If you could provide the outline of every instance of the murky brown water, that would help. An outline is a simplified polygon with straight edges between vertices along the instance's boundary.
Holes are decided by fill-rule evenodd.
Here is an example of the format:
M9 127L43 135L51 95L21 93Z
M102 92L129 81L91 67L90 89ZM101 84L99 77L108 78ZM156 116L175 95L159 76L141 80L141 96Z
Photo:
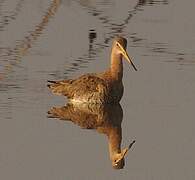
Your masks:
M172 0L126 0L122 1L98 0L89 1L81 0L74 1L66 0L14 0L0 0L0 146L0 178L5 180L16 179L20 180L29 179L55 179L59 180L70 179L130 179L135 180L140 179L195 180L195 125L194 121L195 87L195 24L194 1ZM128 51L140 71L134 72L125 61L124 76L125 93L121 102L121 106L123 110L123 117L121 125L122 131L122 148L127 147L132 140L137 140L125 159L125 166L123 170L117 171L112 168L109 156L108 140L106 136L94 130L82 129L74 123L47 118L47 111L54 106L62 106L67 102L63 98L52 95L46 87L47 79L53 80L74 77L87 72L100 72L109 65L109 55L112 39L117 35L124 35L128 40Z

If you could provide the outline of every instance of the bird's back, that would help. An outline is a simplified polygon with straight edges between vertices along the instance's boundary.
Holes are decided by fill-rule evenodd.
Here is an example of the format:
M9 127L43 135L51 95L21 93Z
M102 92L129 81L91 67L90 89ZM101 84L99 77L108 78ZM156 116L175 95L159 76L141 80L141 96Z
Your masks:
M74 80L66 80L53 82L49 81L50 82L49 87L52 91L55 94L67 96L68 100L69 98L71 102L82 102L102 104L106 102L106 98L107 98L109 93L109 89L107 84L104 79L100 77L96 74L86 74Z

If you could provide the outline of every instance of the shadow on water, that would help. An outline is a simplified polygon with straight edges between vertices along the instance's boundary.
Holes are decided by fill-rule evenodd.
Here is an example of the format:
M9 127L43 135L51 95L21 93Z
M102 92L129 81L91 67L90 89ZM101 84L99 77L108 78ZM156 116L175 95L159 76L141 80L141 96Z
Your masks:
M42 18L42 21L38 24L36 25L34 30L30 31L28 35L23 38L25 39L16 41L15 47L11 48L7 47L8 48L0 48L0 58L3 60L0 65L0 80L4 79L11 70L12 72L12 69L13 67L18 65L18 63L20 60L32 46L33 44L42 33L45 28L48 24L50 20L55 14L61 2L61 0L53 0L50 5L46 12ZM19 2L16 7L16 12L9 16L8 17L10 17L10 19L14 19L19 12L23 1L19 1ZM0 21L1 26L0 27L4 28L6 24L8 24L8 18L6 21L7 23L4 23L3 25ZM6 17L7 17L7 16L3 16Z
M112 167L116 169L120 169L124 168L125 162L124 158L127 153L127 152L132 146L135 142L134 140L127 148L121 149L122 134L122 130L121 125L123 117L123 112L122 108L120 104L114 105L87 105L75 106L71 104L67 105L62 107L54 107L49 111L48 112L50 118L57 118L64 121L70 121L84 129L92 129L97 131L98 133L106 135L108 139L109 153L110 158L112 165Z

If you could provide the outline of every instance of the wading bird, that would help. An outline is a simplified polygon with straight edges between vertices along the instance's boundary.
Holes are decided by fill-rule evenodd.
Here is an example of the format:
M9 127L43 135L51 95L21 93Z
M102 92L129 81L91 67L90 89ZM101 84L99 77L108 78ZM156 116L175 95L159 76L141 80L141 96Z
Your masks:
M76 79L72 79L57 81L47 81L49 82L48 86L54 94L67 96L71 103L76 104L82 103L99 104L114 104L119 102L122 98L124 89L122 81L123 73L123 63L122 61L123 57L131 64L136 71L138 71L126 51L127 41L124 37L117 37L113 42L111 53L111 64L109 68L105 72L101 73L97 73L85 74L81 76Z

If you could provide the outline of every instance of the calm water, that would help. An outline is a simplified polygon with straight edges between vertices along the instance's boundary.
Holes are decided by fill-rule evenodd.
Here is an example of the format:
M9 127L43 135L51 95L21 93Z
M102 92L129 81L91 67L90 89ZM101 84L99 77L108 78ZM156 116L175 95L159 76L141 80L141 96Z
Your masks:
M33 0L0 0L0 146L0 179L36 180L93 179L117 179L146 180L156 179L177 180L195 180L195 124L194 120L195 88L195 25L194 0L125 0L121 1L101 0ZM122 147L127 147L132 140L137 140L125 159L125 167L121 170L113 169L109 158L108 143L107 137L94 130L83 129L71 122L61 121L47 117L47 111L54 106L59 107L64 105L67 101L62 97L53 96L46 87L48 79L52 80L75 77L86 72L98 72L104 70L109 64L109 56L112 39L117 35L122 35L128 39L128 51L139 70L136 72L124 61L124 77L125 93L121 102L123 117L121 125L122 131Z

